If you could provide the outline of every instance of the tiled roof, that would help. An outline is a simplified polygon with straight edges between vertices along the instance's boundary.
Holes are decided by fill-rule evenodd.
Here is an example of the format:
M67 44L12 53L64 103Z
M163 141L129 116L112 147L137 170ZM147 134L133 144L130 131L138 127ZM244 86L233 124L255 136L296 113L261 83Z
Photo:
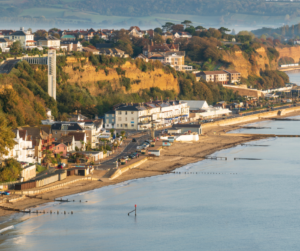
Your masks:
M67 136L63 136L56 141L59 143L64 143L66 145L71 144L73 142L74 136L72 135L65 135Z
M70 136L74 136L75 141L84 141L85 135L85 133L83 132L69 132L68 135Z

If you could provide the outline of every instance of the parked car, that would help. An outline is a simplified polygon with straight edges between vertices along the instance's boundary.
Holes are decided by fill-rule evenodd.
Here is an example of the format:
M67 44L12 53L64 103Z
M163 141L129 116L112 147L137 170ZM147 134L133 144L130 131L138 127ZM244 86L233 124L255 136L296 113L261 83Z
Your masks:
M132 154L128 156L132 159L138 158L137 157L137 156L133 154Z
M134 139L133 137L132 142L137 142L135 138Z

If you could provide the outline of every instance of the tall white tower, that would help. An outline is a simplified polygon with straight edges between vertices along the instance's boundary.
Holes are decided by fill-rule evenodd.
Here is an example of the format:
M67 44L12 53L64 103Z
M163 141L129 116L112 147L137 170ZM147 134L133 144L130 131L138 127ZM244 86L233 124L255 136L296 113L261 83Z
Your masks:
M56 101L56 50L48 50L48 92L49 96L53 97Z

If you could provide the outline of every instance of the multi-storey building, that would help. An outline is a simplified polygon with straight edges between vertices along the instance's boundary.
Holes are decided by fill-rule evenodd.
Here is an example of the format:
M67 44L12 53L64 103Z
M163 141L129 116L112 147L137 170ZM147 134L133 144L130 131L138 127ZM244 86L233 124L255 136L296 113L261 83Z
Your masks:
M36 41L34 41L34 34L32 34L30 30L25 31L24 28L25 27L21 27L19 31L16 31L8 35L5 35L4 38L8 38L9 40L16 41L20 41L20 42L23 48L24 47L30 46L34 46L36 45Z
M212 82L224 84L232 83L236 83L241 81L241 74L238 72L234 70L222 70L218 71L204 71L196 74L196 78L199 82L200 78L208 82Z
M156 128L162 127L176 123L186 121L189 116L189 108L186 102L176 101L162 101L156 100L158 101L151 101L146 103L134 104L133 103L129 104L120 105L113 110L105 114L106 120L105 125L110 126L113 124L112 120L114 114L114 129L137 130L143 130L148 129L154 124Z
M49 48L52 47L50 48L60 49L60 39L57 38L53 36L47 36L49 37L44 37L39 39L37 42L37 46L45 47Z

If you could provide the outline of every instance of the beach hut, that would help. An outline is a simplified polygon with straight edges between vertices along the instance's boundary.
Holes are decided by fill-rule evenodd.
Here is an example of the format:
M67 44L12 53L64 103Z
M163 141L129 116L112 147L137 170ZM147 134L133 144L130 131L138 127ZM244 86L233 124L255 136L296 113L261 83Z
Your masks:
M175 141L175 137L173 136L169 136L168 139L169 142L174 142Z

